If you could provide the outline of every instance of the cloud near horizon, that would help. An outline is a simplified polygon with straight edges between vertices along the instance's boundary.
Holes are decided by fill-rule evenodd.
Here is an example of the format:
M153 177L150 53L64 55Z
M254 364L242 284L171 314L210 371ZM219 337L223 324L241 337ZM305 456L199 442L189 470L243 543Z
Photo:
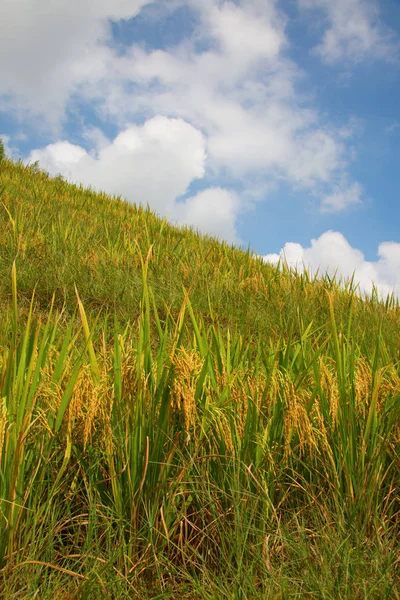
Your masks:
M235 219L239 207L236 194L217 187L208 188L193 196L184 197L191 183L203 177L205 173L206 149L205 139L201 132L181 119L174 119L158 116L147 121L141 126L131 125L119 133L112 141L96 136L96 132L91 132L91 137L97 145L96 152L89 153L82 147L64 140L30 152L27 163L37 162L52 175L61 174L72 182L80 183L113 195L119 195L133 203L150 205L153 210L174 222L195 227L202 233L215 235L232 243L240 243L235 228Z
M378 261L367 261L361 251L352 247L341 233L329 230L316 239L312 239L310 247L303 247L300 243L287 242L278 254L269 254L262 257L264 261L272 264L285 263L291 268L298 270L308 269L312 275L318 274L322 276L327 273L331 278L336 274L338 278L350 279L354 276L355 282L359 284L359 292L371 295L374 286L382 299L393 293L400 299L400 243L392 242L384 242L379 244L377 253Z

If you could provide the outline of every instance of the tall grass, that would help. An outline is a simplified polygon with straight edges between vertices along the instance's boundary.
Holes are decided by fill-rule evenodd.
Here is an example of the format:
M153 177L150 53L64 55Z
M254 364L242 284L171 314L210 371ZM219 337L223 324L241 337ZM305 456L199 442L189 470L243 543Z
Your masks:
M21 309L28 311L32 292L36 290L37 309L46 313L54 294L54 307L59 311L64 310L64 323L76 310L75 284L88 316L115 314L121 327L138 318L142 291L141 264L140 256L146 256L150 245L153 249L148 275L161 321L165 320L169 310L176 320L184 299L184 290L190 290L191 300L209 327L214 315L223 329L240 332L245 339L257 339L260 334L265 342L271 340L275 343L283 333L300 336L298 310L305 324L313 321L315 327L324 325L329 316L329 305L325 290L335 293L335 309L339 326L346 330L349 316L349 302L353 304L353 317L357 324L353 329L353 338L370 353L377 326L381 318L383 336L397 353L400 347L400 310L395 300L388 298L386 305L374 296L363 302L354 291L354 282L347 282L347 290L338 280L325 277L319 281L305 273L292 274L289 269L270 266L249 251L245 252L213 238L198 235L191 229L174 227L152 214L148 209L68 184L60 178L51 179L36 168L4 160L0 164L0 297L4 300L0 305L1 324L6 322L2 315L10 303L9 276L14 259L17 265Z
M46 178L45 174L2 160L3 208L0 223L0 291L2 298L0 333L0 596L7 598L190 598L194 599L295 598L399 598L399 533L400 435L399 310L395 301L361 300L350 283L344 291L338 282L273 269L241 251L169 226L149 213ZM90 218L85 235L80 217Z
M246 343L240 335L221 331L216 323L207 328L187 294L176 321L170 316L161 324L147 281L151 251L142 264L142 296L139 322L120 331L115 320L112 345L95 345L83 304L77 294L80 325L71 320L66 332L58 332L58 315L34 322L32 301L22 336L18 334L16 270L12 274L13 320L12 343L1 359L1 487L0 556L5 590L25 589L25 598L37 591L66 587L74 597L126 597L147 587L148 598L187 588L194 597L275 597L287 584L287 597L301 597L303 591L318 597L398 597L398 520L400 384L398 366L392 362L379 328L373 354L364 357L348 333L338 330L332 297L331 313L323 332L305 324L300 339L281 339L275 346ZM330 578L317 576L337 539L346 554L330 557L334 564ZM359 568L339 577L351 548ZM30 574L39 570L53 573L41 583ZM190 343L182 344L189 321L194 334ZM157 334L151 333L151 314L158 326ZM84 341L80 350L72 331ZM304 558L292 558L301 549Z

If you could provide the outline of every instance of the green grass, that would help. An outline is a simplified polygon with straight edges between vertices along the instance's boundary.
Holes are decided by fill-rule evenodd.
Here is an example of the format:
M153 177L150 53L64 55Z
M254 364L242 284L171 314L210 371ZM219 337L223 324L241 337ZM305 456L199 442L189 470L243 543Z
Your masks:
M252 255L189 230L173 227L144 209L49 178L45 173L0 158L0 596L6 598L80 599L125 598L251 599L255 598L400 599L399 489L400 479L400 309L396 300L361 299L352 283L312 278L268 265Z

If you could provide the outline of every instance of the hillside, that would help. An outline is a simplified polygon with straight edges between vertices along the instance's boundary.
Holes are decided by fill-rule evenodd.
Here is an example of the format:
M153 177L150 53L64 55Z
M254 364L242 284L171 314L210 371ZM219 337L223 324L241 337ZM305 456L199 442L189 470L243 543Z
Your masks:
M299 313L304 324L313 321L316 328L325 324L329 314L328 290L335 295L335 309L344 330L348 325L350 303L358 325L351 331L361 345L371 343L371 335L380 321L385 337L396 350L400 349L400 310L393 300L380 304L373 300L362 302L352 293L340 293L339 282L328 280L312 280L305 274L295 274L277 269L256 258L250 251L244 252L212 238L199 235L187 228L174 227L142 207L71 185L60 178L51 179L35 167L28 168L19 163L4 161L1 167L0 244L0 294L3 299L10 298L9 283L12 263L16 260L21 305L28 305L35 288L37 306L46 310L54 293L56 308L63 308L70 314L76 309L75 283L87 312L95 314L99 311L115 310L123 323L137 319L142 291L141 260L152 245L152 256L149 265L149 279L159 311L164 315L167 307L176 317L184 297L183 287L190 292L191 301L207 321L213 312L222 326L240 330L245 337L261 336L264 341L280 337L284 332L299 331Z
M317 279L266 264L254 255L185 228L174 227L142 207L72 185L38 170L3 158L0 165L0 596L6 598L238 598L400 598L400 498L400 308L396 299L361 298L354 286L324 277Z

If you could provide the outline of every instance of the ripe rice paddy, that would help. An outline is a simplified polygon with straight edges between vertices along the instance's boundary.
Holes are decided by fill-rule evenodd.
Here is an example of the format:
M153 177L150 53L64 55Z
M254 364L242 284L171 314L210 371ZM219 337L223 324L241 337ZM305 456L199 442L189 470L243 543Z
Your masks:
M396 299L361 298L353 284L272 267L251 254L188 230L173 227L146 210L48 177L44 172L3 159L0 163L0 596L6 598L122 598L254 599L328 598L365 599L400 598L399 490L400 480L400 310Z

